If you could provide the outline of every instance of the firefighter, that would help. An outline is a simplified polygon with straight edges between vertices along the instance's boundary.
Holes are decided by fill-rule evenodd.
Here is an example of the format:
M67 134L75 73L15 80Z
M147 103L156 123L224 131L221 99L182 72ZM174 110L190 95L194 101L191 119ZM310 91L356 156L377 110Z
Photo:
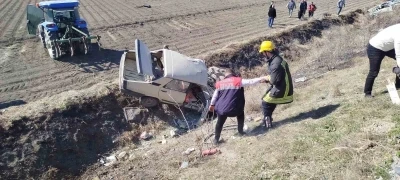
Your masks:
M260 46L260 50L259 51L265 59L268 65L268 73L267 80L271 85L266 92L262 98L262 106L264 118L263 119L263 125L267 128L272 127L272 120L273 122L272 114L278 104L285 104L293 102L293 85L289 67L287 63L279 54L275 47L274 43L270 41L263 41Z
M378 75L383 58L386 56L396 60L398 66L393 68L393 73L397 74L396 75L395 85L398 90L400 87L399 71L398 67L400 66L400 24L395 24L384 29L380 31L380 32L370 39L367 48L367 53L369 61L370 67L368 75L366 79L365 85L364 89L365 97L372 97L372 89L375 79Z
M212 112L216 112L218 118L217 123L215 129L215 137L213 142L215 145L219 144L220 137L222 129L227 117L236 117L238 122L238 131L239 135L244 135L245 133L243 130L245 116L244 115L245 99L243 87L257 84L261 82L266 82L266 77L263 77L251 79L243 79L239 76L235 75L231 69L226 69L224 74L225 78L222 80L217 82L215 86L216 88L213 94L209 109Z

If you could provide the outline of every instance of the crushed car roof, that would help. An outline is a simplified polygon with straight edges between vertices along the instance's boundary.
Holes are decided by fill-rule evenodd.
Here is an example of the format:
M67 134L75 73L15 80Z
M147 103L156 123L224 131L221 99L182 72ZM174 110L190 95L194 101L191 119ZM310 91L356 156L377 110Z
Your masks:
M176 79L201 85L207 86L208 74L208 70L206 66L204 61L200 59L196 59L186 56L174 51L166 49L163 49L164 63L164 76L169 78Z

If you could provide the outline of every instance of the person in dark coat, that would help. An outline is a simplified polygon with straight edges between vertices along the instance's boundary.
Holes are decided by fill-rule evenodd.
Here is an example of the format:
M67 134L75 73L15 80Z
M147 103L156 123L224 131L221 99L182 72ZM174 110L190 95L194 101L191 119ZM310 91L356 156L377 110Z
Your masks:
M271 6L268 12L268 16L269 16L268 21L268 25L271 29L272 28L274 21L274 20L276 17L276 12L275 5L271 5Z
M288 64L279 54L275 48L275 45L270 41L263 41L260 46L259 52L265 57L268 65L268 73L267 80L271 85L262 98L262 106L264 118L263 119L263 125L267 128L271 128L273 119L272 114L278 104L285 104L293 102L293 84L291 75Z
M302 0L299 6L299 8L298 19L299 17L300 21L306 12L307 8L307 2L304 0Z
M225 69L225 78L222 80L217 82L215 86L216 88L213 94L210 104L209 111L216 112L218 118L217 123L215 129L215 138L213 142L215 144L219 144L220 137L222 129L227 117L236 117L238 122L238 134L243 135L246 133L243 131L244 121L244 112L245 102L244 89L243 87L257 84L261 82L266 82L266 77L263 77L251 79L243 79L239 76L234 76L232 69Z

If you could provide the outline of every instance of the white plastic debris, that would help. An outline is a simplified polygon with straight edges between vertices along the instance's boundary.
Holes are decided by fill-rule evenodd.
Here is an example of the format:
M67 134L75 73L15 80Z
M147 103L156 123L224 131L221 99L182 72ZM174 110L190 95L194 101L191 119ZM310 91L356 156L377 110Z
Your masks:
M111 165L117 161L117 158L113 155L110 156L105 158L105 162L107 162L103 165L107 166L110 166Z
M307 78L306 77L303 77L295 79L296 84L298 82L303 82L307 80Z
M127 153L128 152L123 151L122 152L118 154L118 159L124 159L126 157Z
M182 163L180 168L183 169L188 167L189 166L189 162L185 161L183 162Z
M141 133L143 134L140 135L140 139L144 140L148 140L152 138L152 135L149 133L145 131Z
M192 153L194 150L195 152L195 148L189 148L181 154L186 155L188 155Z

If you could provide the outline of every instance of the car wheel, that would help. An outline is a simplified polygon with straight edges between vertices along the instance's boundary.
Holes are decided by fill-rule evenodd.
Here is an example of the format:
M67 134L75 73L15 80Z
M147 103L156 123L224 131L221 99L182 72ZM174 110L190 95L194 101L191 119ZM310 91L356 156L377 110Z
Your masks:
M141 105L147 108L149 108L157 106L159 102L158 98L157 100L156 98L143 96L144 97L140 97L139 102Z

